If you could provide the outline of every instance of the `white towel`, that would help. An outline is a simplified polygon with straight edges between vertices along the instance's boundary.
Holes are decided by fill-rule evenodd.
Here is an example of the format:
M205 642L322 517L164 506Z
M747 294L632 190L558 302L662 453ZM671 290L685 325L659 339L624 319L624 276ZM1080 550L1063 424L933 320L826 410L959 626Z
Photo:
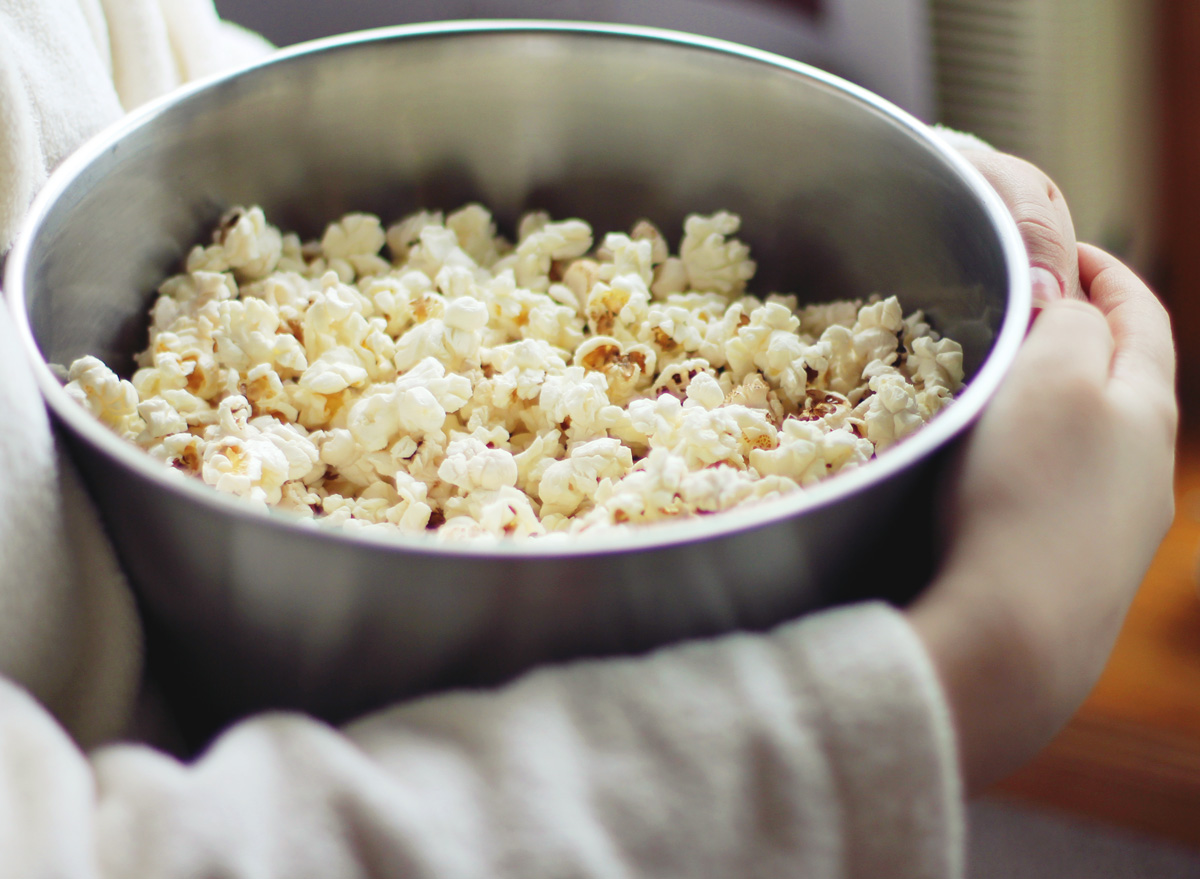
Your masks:
M29 688L81 742L92 743L116 734L128 719L140 675L140 632L127 587L93 511L68 463L57 455L48 420L6 309L0 309L0 672ZM266 53L268 44L220 22L209 0L0 0L0 253L6 252L34 195L60 161L92 135L128 110L193 78Z

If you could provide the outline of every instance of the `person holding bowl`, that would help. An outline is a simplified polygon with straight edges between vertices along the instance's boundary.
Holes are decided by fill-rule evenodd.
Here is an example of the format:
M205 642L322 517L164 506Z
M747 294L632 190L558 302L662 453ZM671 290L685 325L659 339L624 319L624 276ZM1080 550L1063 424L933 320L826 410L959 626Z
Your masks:
M496 690L449 693L394 706L337 729L296 713L242 719L189 762L168 755L135 720L140 674L138 619L119 568L66 459L57 456L48 421L6 311L0 316L0 742L0 875L23 876L764 876L958 876L963 871L963 801L1028 760L1066 721L1099 675L1137 585L1171 520L1175 431L1174 352L1168 316L1148 287L1113 256L1076 241L1068 208L1053 183L1029 164L968 141L963 151L1003 197L1025 238L1039 307L1014 368L966 444L941 506L950 538L942 566L920 598L907 609L867 603L821 612L764 634L740 634L672 646L643 657L580 662L538 670ZM54 167L89 135L142 101L190 78L269 51L251 35L225 28L205 1L0 0L0 250L7 250L30 199Z

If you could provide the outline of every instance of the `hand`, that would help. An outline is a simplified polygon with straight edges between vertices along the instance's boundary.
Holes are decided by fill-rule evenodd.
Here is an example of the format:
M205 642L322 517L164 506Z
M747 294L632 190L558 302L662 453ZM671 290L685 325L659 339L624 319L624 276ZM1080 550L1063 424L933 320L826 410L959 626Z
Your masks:
M1009 376L968 441L946 505L949 550L941 573L909 612L912 623L925 642L944 685L957 729L967 790L979 790L1025 763L1063 726L1099 677L1134 593L1173 517L1174 444L1178 418L1174 390L1174 351L1167 314L1152 292L1124 265L1096 248L1079 244L1079 279L1090 304L1066 299L1047 305L1037 318Z
M983 149L961 149L962 154L977 168L1002 198L1016 222L1029 254L1035 306L1064 298L1082 300L1086 298L1080 285L1075 231L1069 209L1059 189L1047 175L1030 163L1010 155Z

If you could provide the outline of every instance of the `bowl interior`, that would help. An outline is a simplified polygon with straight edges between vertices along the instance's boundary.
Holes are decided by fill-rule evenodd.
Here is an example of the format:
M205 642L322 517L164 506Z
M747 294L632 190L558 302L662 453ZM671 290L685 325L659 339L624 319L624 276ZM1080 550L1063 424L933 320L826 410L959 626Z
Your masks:
M145 345L145 310L157 284L176 269L190 245L203 240L219 215L233 204L261 203L273 222L311 237L346 210L371 210L388 222L416 209L452 209L474 199L490 207L509 231L521 212L536 208L586 219L598 230L627 229L642 216L653 220L676 243L686 213L728 209L743 216L743 233L761 267L754 292L795 292L803 302L894 292L907 310L924 308L941 331L963 343L968 377L985 361L1004 319L1011 275L993 212L959 168L889 107L796 65L780 66L707 44L599 28L540 29L527 24L497 29L412 28L303 49L138 114L73 177L43 216L24 279L30 325L45 360L63 364L90 352L127 374L132 353Z

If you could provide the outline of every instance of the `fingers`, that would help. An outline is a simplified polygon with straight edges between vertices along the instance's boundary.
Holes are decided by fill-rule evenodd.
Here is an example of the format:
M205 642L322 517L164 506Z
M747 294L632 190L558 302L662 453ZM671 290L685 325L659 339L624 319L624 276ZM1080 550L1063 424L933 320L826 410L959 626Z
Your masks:
M983 175L998 193L1014 218L1027 249L1033 276L1033 290L1035 303L1054 301L1059 298L1084 299L1078 276L1078 263L1075 247L1076 237L1070 211L1061 193L1050 178L1032 164L1003 153L980 150L964 150L963 154Z
M1047 305L1034 322L1013 370L1025 380L1034 383L1039 390L1052 381L1057 388L1077 388L1082 384L1101 389L1107 382L1116 344L1108 323L1099 309L1086 303L1070 300L1062 300Z
M1116 343L1117 353L1112 365L1112 375L1138 383L1150 383L1173 388L1175 379L1175 355L1169 316L1157 297L1135 273L1114 257L1091 245L1079 244L1079 266L1081 283L1090 300L1106 316Z

